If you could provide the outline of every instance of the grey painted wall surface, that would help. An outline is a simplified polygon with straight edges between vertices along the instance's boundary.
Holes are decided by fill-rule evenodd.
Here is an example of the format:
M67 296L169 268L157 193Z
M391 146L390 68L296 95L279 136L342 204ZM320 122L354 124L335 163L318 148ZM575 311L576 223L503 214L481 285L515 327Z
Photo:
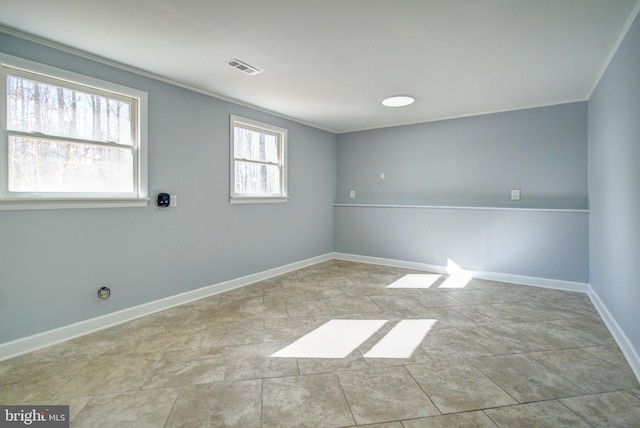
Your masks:
M161 211L152 203L146 208L9 211L0 211L0 343L256 272L333 251L333 207L336 185L336 136L332 134L91 61L0 33L0 50L5 53L147 91L149 96L149 191L152 196L163 190L178 195L179 207ZM289 188L291 199L287 204L229 205L229 117L231 113L289 128ZM114 293L105 306L97 302L96 293L101 284L108 284Z
M401 127L342 134L338 136L338 198L339 203L569 208L587 209L587 104L583 102ZM575 212L374 208L335 207L335 251L442 265L446 265L447 258L468 269L588 283L588 214ZM522 200L515 202L510 200L510 189L521 189ZM356 199L348 199L349 190L356 190ZM379 183L378 174L385 172L385 182Z
M335 241L336 251L348 253L446 266L448 258L464 269L588 283L588 212L568 212L416 208L335 207Z
M588 106L589 196L591 205L590 224L590 279L591 285L631 342L637 353L640 354L640 279L638 272L640 261L640 18L636 18L590 100Z
M409 204L515 206L566 208L587 208L587 145L586 136L587 104L584 102L399 127L342 134L338 135L338 202ZM510 189L521 189L522 200L516 203L510 200ZM385 172L385 183L379 184L378 174ZM349 199L349 190L356 190L356 199Z

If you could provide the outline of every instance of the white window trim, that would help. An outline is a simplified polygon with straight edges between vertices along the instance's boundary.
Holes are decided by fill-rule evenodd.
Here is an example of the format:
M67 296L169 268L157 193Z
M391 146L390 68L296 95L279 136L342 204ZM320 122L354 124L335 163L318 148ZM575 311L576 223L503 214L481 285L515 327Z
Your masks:
M288 137L288 129L280 127L231 114L230 117L230 128L229 128L230 142L230 204L237 204L264 203L284 203L288 201L288 177L287 173L288 165L287 151ZM234 135L234 128L236 124L243 125L253 128L264 130L270 133L275 133L280 134L280 146L281 154L280 158L281 186L281 190L280 194L274 195L257 195L239 194L235 192L235 170Z
M136 196L118 197L113 196L103 197L93 194L87 197L28 197L12 198L7 195L0 196L0 211L16 210L62 209L85 208L110 208L141 207L147 206L149 200L148 189L148 96L146 92L114 83L53 67L6 54L0 53L0 65L50 77L72 83L95 88L100 90L128 96L137 100L137 148L137 164L135 168L137 175ZM7 189L6 174L8 167L7 151L8 135L6 128L6 83L3 79L0 100L0 182L2 186L1 193Z

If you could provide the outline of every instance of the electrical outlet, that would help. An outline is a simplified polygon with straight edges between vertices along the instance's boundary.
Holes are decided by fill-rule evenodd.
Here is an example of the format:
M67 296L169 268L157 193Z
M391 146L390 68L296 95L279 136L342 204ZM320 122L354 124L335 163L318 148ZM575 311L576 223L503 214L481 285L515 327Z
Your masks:
M349 198L351 199L355 199L356 195L355 190L350 190L349 194Z
M177 207L178 202L177 199L177 195L173 194L171 195L170 196L170 207Z
M516 201L520 200L520 190L518 189L512 189L511 192L511 200Z

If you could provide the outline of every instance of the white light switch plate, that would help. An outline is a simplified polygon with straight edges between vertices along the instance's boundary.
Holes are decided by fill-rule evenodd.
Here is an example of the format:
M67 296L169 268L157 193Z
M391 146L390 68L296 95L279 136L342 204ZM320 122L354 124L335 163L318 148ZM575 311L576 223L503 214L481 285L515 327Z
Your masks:
M170 195L170 207L177 207L177 195Z

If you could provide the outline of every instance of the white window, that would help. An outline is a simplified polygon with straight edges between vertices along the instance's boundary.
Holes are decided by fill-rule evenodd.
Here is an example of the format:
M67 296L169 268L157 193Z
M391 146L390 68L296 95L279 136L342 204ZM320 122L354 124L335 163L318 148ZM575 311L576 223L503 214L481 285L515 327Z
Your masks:
M230 149L231 155L230 178L230 187L231 203L272 202L286 202L288 196L287 189L287 130L278 127L233 115L230 115Z
M1 110L0 189L0 209L66 208L89 207L145 206L147 202L146 93L103 81L6 56L1 56L2 64Z

